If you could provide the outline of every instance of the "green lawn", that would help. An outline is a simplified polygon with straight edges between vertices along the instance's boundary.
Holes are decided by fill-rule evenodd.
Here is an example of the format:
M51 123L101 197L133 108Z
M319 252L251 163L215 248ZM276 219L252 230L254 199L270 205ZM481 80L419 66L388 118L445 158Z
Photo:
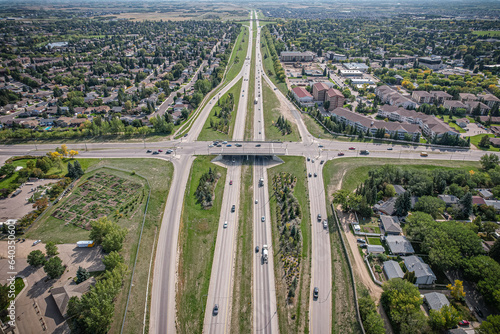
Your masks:
M465 133L466 131L466 130L457 125L455 122L453 122L454 119L458 119L458 117L451 117L451 119L449 115L444 115L443 118L444 122L448 123L450 126L451 127L455 129L461 133Z
M220 97L221 101L226 99L230 93L234 95L234 109L231 115L231 119L229 124L229 133L227 134L217 131L213 130L210 126L210 119L219 121L219 117L215 117L215 111L220 112L220 107L217 106L217 99L213 102L214 104L197 140L201 141L224 140L231 140L233 135L237 109L240 97L241 87L243 79L240 79L233 87L229 89L227 93Z
M492 145L487 149L479 146L479 141L480 143L481 138L487 135L491 138L493 138L496 136L493 134L478 134L480 135L471 136L470 139L471 144L475 146L479 149L485 151L493 151L497 152L500 151L500 149L492 146Z
M196 158L191 169L190 176L185 195L179 239L179 249L180 247L178 274L178 289L176 298L177 314L177 333L202 333L204 315L211 273L224 187L226 180L226 169L211 163L213 156L201 156ZM214 196L214 205L206 211L198 204L194 194L198 186L201 175L209 171L209 168L216 168L221 175L216 186Z
M242 179L240 191L239 228L238 226L237 252L235 266L233 296L231 322L231 333L251 333L252 327L252 279L253 271L251 267L253 250L253 168L250 164L242 166Z
M268 172L271 218L271 222L276 222L276 200L272 191L272 180L274 175L283 172L287 172L297 177L297 181L293 194L297 198L302 212L301 223L301 230L303 246L301 257L300 281L296 291L296 302L292 307L285 304L287 287L285 282L280 279L283 276L281 272L281 261L279 254L275 253L274 264L275 264L276 290L276 296L278 301L278 317L279 329L281 333L308 333L308 327L309 293L310 281L311 237L310 216L306 174L305 159L302 157L296 157L286 156L281 158L285 163L269 169ZM279 237L276 224L272 224L273 240L273 245L279 245Z
M112 167L130 171L136 171L148 180L151 190L151 195L143 231L141 243L137 257L137 262L130 299L131 301L125 322L125 327L129 333L136 333L141 331L146 299L146 291L147 285L152 283L152 276L148 283L148 274L152 248L156 244L155 231L159 231L166 201L170 187L173 171L172 163L158 159L130 159L78 159L84 168L90 167L94 170L100 167ZM131 270L134 264L145 205L144 200L134 216L127 220L121 219L117 222L122 226L129 229L121 253L125 259L125 263L130 269L124 280L124 285L116 300L112 326L110 332L119 332L122 325L127 297L130 285ZM27 238L40 239L44 242L51 241L68 243L80 240L88 240L89 232L70 225L65 226L61 221L49 216L49 211L45 216L33 226L26 236ZM143 183L148 190L146 183L139 175L133 175L129 172L116 171L106 168L107 172L116 174L126 178L131 178L135 181ZM89 171L82 179L86 178L94 171ZM57 205L64 205L64 200Z
M282 93L286 95L288 90L287 86L285 82L278 82L274 69L274 67L271 55L267 46L267 41L261 33L261 47L263 66L264 70L271 80ZM258 22L262 24L262 22Z
M234 79L241 70L245 60L247 52L249 40L249 30L246 26L241 26L241 31L235 43L234 49L230 59L227 66L228 66L225 81L229 82ZM248 21L245 22L248 24Z
M266 140L293 141L299 141L300 137L298 129L296 124L292 121L290 121L292 128L292 132L286 135L282 135L281 131L273 124L277 121L279 116L281 115L280 108L280 102L278 98L274 92L270 87L265 80L262 80L262 86L264 117L264 122L265 136Z
M477 171L481 168L479 162L428 160L399 159L371 158L356 158L355 157L326 161L323 171L324 182L329 199L337 186L340 185L342 189L352 191L368 177L368 172L373 169L389 164L406 166L411 165L412 168L433 170L439 168L450 169L461 168L468 171L471 170Z
M490 35L492 37L500 37L500 30L490 30L488 31L473 31L472 33L476 35L481 36Z
M256 52L256 48L254 47L252 50L250 69L249 82L248 91L247 110L245 122L245 127L244 140L252 140L254 128L253 127L254 115L255 109L254 111L255 87L255 72ZM253 42L253 46L255 46L257 33L256 24L252 20L253 28L253 37L252 35Z
M373 245L382 245L381 240L380 242L380 238L376 237L369 237L367 238L368 240L368 244Z

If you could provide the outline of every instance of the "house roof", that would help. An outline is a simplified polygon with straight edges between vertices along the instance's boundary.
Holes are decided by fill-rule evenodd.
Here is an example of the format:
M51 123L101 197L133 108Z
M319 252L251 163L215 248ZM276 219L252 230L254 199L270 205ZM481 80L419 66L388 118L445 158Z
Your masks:
M500 201L498 200L485 200L485 204L489 206L493 206L496 210L500 210Z
M296 87L291 90L296 94L298 98L311 97L313 96L304 88L302 87Z
M484 198L483 198L480 196L472 196L472 203L475 205L480 205L478 206L485 204L486 204Z
M438 195L438 198L442 200L447 204L457 204L459 202L459 198L453 195L448 195L440 194L442 195Z
M433 272L429 266L429 265L424 262L423 261L420 257L413 255L409 256L403 257L404 262L406 267L408 271L412 271L415 273L415 277L417 278L422 277L431 277L435 279L436 278Z
M436 292L432 292L424 295L424 297L426 301L430 308L431 309L438 311L444 306L446 305L450 305L449 301L448 300L444 294Z
M429 93L432 93L435 97L452 98L452 95L449 94L443 91L432 91Z
M395 207L396 197L393 197L388 200L380 204L378 204L374 205L374 209L378 211L382 212L388 215L393 215L395 211Z
M400 185L393 185L397 195L400 195L406 192L406 190Z
M392 254L413 254L414 250L411 244L406 238L406 237L398 235L390 235L386 237L386 241L390 249Z
M491 197L494 195L487 189L479 189L478 191L481 196L485 198Z
M424 97L433 97L433 95L426 91L413 91L413 95L414 93L417 96L426 98Z
M367 245L367 252L370 253L383 253L385 252L385 248L383 246L379 245Z
M398 262L391 260L383 262L383 269L386 275L389 280L393 278L403 278L404 274Z
M325 93L330 97L336 96L340 97L344 97L344 96L339 90L332 88L331 88Z
M68 303L70 298L74 296L79 297L83 294L89 290L90 286L95 284L95 278L91 277L78 285L72 281L69 282L63 286L51 289L51 294L57 306L61 313L61 315L65 316L67 309Z
M380 218L382 226L386 233L398 233L396 234L402 233L402 230L400 226L399 219L398 217L394 216L381 215Z

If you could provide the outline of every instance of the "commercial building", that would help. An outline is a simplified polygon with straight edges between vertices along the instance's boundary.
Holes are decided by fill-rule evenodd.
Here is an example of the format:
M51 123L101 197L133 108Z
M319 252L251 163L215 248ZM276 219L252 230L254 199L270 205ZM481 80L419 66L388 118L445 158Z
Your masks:
M357 70L362 72L366 72L368 69L370 67L365 64L361 63L344 63L343 66L348 70Z
M438 70L443 68L442 60L440 56L432 56L430 57L422 57L418 58L418 63L432 70Z
M280 58L282 62L299 62L297 61L306 62L313 61L316 56L316 54L310 51L303 52L291 51L282 51L280 55Z
M339 71L341 76L351 78L353 77L356 78L362 77L363 73L361 71L357 70L346 70L342 69L340 70Z
M313 101L313 97L305 88L301 87L296 87L292 89L292 93L297 101L301 103L301 104L305 104L312 103Z

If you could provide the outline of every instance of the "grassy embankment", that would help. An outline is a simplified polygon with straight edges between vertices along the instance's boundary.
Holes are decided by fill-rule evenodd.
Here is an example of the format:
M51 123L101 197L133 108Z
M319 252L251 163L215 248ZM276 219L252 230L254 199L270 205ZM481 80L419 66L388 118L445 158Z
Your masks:
M272 223L273 245L279 245L279 236L276 221L277 218L276 213L277 202L273 192L272 180L274 176L282 172L287 172L297 177L297 182L293 194L298 200L302 212L300 229L302 238L302 248L301 259L300 278L296 293L295 303L291 306L287 305L287 292L288 288L285 281L281 279L283 277L282 268L282 263L278 252L274 253L276 293L276 298L278 306L278 317L279 329L281 333L309 333L309 300L311 265L311 237L310 214L307 185L305 161L303 157L294 157L289 156L280 158L286 163L268 169L269 190L271 218Z
M203 322L210 279L223 194L227 170L210 162L213 157L209 156L200 156L193 162L185 196L180 229L179 242L180 251L178 273L178 289L176 298L177 316L176 328L178 333L201 333L203 328ZM209 168L216 169L221 175L215 188L213 206L205 211L195 198L195 192L198 186L201 175L209 171Z

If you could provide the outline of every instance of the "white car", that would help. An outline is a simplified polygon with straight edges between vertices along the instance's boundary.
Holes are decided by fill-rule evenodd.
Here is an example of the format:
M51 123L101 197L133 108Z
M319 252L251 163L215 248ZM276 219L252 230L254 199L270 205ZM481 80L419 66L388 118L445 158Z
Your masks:
M255 203L256 204L258 204L258 200L256 198Z
M228 224L228 223L226 220L223 225L224 228L227 228Z
M324 220L323 223L323 227L326 229L328 226L327 220Z

